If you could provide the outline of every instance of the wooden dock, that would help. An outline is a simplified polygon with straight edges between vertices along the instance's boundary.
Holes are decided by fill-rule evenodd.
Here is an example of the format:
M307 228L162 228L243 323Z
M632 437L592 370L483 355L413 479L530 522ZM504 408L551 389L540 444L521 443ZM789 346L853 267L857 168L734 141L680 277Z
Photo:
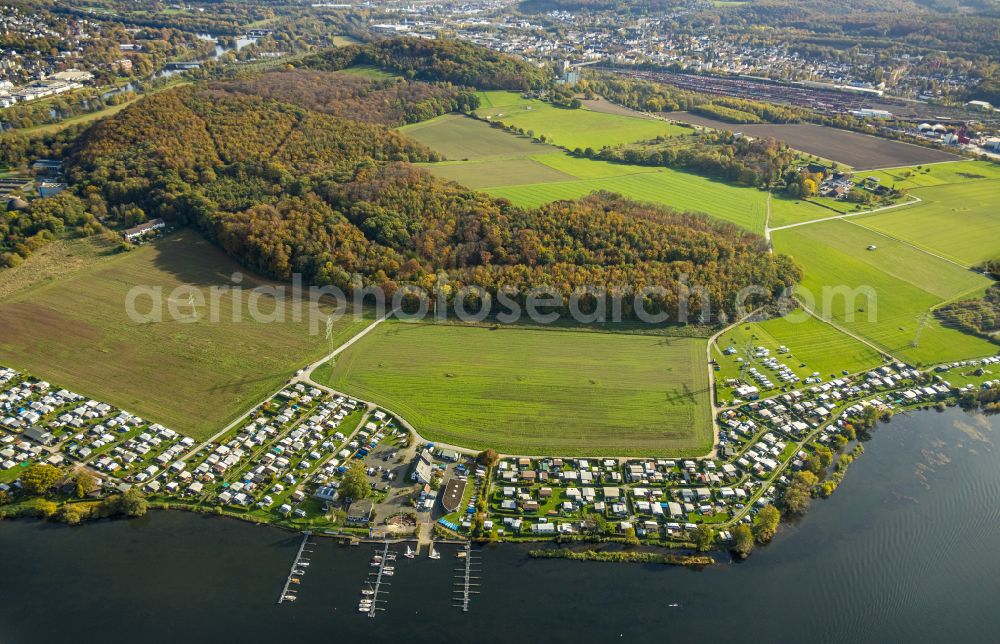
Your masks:
M479 562L479 555L473 553L470 543L466 543L464 551L464 564L456 568L455 581L453 585L453 594L454 606L462 608L463 612L468 612L471 596L479 593L480 581L480 576L472 574L481 572L478 566Z
M306 551L306 546L310 544L311 531L304 531L303 538L296 555L290 568L289 574L277 602L279 605L287 601L295 601L297 589L292 587L298 585L300 579L305 572L304 567L300 564L305 563L308 565L309 561L303 557L303 553L312 551Z

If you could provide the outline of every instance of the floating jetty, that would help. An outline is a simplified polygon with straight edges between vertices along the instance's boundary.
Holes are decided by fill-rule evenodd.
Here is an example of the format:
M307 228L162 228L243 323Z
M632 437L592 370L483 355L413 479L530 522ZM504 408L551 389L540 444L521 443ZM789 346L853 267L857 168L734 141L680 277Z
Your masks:
M310 564L309 560L302 555L307 552L313 552L305 549L307 545L312 545L310 541L312 533L308 531L303 533L303 538L296 555L290 567L289 573L281 593L276 604L281 604L288 601L295 601L297 589L293 587L301 584L301 579Z
M464 550L460 550L456 555L463 561L456 569L453 594L454 606L462 608L463 612L468 612L471 596L479 593L480 581L480 576L472 574L481 572L479 555L472 552L471 544L466 543Z
M382 550L373 556L372 567L377 569L369 573L368 587L362 590L362 597L359 603L359 612L367 613L370 618L374 618L378 611L384 611L387 600L379 597L389 594L383 587L391 585L385 578L393 576L395 568L394 563L397 555L390 548L390 544L387 540L383 546Z

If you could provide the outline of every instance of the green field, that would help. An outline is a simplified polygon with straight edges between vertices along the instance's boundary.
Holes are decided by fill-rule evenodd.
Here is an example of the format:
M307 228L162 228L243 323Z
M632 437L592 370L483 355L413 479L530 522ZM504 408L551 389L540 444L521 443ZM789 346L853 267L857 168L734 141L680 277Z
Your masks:
M960 161L930 164L922 166L910 166L861 172L866 177L871 176L879 178L882 185L902 189L908 189L983 180L1000 179L1000 164L982 161Z
M804 268L804 277L797 291L801 297L811 293L814 304L813 309L872 342L891 354L914 363L929 364L947 360L994 354L997 348L985 340L943 327L927 312L947 300L974 295L982 291L990 282L987 278L872 231L845 221L835 220L773 232L772 239L776 250L791 256ZM839 287L852 289L869 286L876 296L876 306L859 296L851 302L844 296L830 298L830 306L823 305L825 290ZM870 245L877 245L877 251L865 250Z
M333 37L332 41L335 47L344 47L361 43L363 42L354 37L349 35L338 35ZM268 21L258 21L266 25Z
M487 189L490 194L508 199L521 206L535 206L556 200L578 198L599 190L612 191L633 199L667 206L679 211L701 212L735 224L757 233L763 233L766 215L766 193L756 189L737 186L676 170L642 168L640 172L598 179L584 179L567 182L541 183ZM582 165L594 162L583 159L572 159ZM623 165L618 167L625 171L639 168ZM590 170L585 167L581 167L582 173Z
M581 158L560 152L532 156L534 160L579 179L598 179L619 177L629 175L659 172L662 168L632 165L601 160L594 160Z
M1000 180L980 180L910 190L912 194L924 201L908 208L854 218L853 222L902 240L967 266L972 266L1000 256Z
M770 205L770 212L769 227L774 228L809 221L814 221L854 212L859 212L867 207L858 204L826 197L817 196L806 199L789 197L780 193L773 193Z
M491 127L481 121L457 115L446 115L432 120L400 128L401 132L427 145L453 161L421 165L426 169L445 179L507 199L520 206L534 207L557 200L580 198L598 190L607 190L637 200L666 206L681 211L701 212L761 234L765 231L767 194L754 188L727 183L681 170L633 165L576 157L544 144ZM827 199L794 200L774 195L771 204L771 227L838 215L854 206ZM514 92L483 92L483 104L499 114L506 109L548 104L524 98ZM592 111L597 116L657 125L658 121ZM547 106L558 113L548 115L561 121L580 110L564 110Z
M140 415L197 438L205 438L277 389L296 370L329 351L325 335L310 336L305 322L258 323L248 320L249 289L262 283L247 276L242 282L244 322L232 322L233 296L221 298L219 322L211 322L206 315L188 320L136 323L126 314L125 296L135 284L163 288L165 308L170 305L169 294L177 285L195 285L204 295L210 285L231 285L230 276L241 269L217 248L194 233L186 231L128 253L99 256L95 253L82 257L74 270L62 271L48 264L72 263L74 248L60 245L67 257L44 252L32 256L10 276L18 286L5 290L0 303L0 362ZM346 318L335 326L333 343L341 342L366 324ZM175 304L183 315L189 314L186 297ZM33 280L35 271L52 276L46 279ZM271 310L265 301L260 309Z
M658 136L673 136L689 134L691 129L659 120L595 111L586 108L574 109L559 108L540 100L523 98L515 92L492 91L479 93L481 106L476 112L478 117L497 121L533 132L535 136L544 135L555 144L570 150L589 147L594 149L652 139Z
M746 347L766 347L770 353L803 379L818 371L824 380L841 376L844 370L854 373L877 366L883 362L880 354L872 348L799 309L788 316L757 323L744 323L721 334L713 347L713 357L718 361L720 368L716 373L716 384L720 400L732 397L730 389L724 386L725 379L738 378L741 368L740 358L772 376L772 381L779 386L781 382L755 360L745 354ZM738 352L733 355L724 355L726 347L734 347ZM779 354L778 349L784 344L789 353Z
M503 453L541 455L694 455L707 453L713 444L704 339L581 332L388 322L378 327L338 357L335 366L318 369L312 376L317 382L383 405L412 423L424 438L477 449L492 447Z
M785 196L779 193L773 193L770 203L770 211L769 226L773 228L802 222L837 216L840 212L825 207L813 201L799 198L797 199Z
M441 178L454 181L468 188L483 189L530 182L536 183L572 181L576 178L530 158L522 159L505 159L482 162L470 162L421 164L421 166Z
M530 138L510 134L470 117L453 114L448 114L430 120L401 127L400 132L426 145L451 160L477 160L520 159L531 155L558 151L554 147L534 141Z
M400 77L396 74L372 65L355 65L338 71L341 73L360 76L375 80L384 80Z
M420 166L439 176L511 201L525 207L534 207L557 200L579 198L598 190L617 192L629 198L667 206L680 211L702 212L762 234L766 216L766 194L754 188L742 187L679 170L630 165L576 157L549 146L489 126L483 122L457 115L447 115L432 120L400 128L401 132L427 145L450 159L462 158L470 160L424 164ZM503 92L497 98L522 100L518 94Z

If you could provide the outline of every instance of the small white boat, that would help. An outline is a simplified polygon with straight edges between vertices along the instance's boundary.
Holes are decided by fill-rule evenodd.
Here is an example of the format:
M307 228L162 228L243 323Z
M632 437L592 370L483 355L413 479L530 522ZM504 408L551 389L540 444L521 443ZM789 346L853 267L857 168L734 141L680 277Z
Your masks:
M435 559L440 559L441 557L440 553L431 545L428 557L431 559L437 560Z
M283 597L284 602L285 601L294 601L297 599L295 595L288 594Z
M390 569L388 570L383 571L383 575L388 576L392 576L394 575L394 571Z
M370 596L374 595L374 591L369 589L364 589L361 591L362 595L369 596Z
M369 606L359 606L358 611L362 613L367 613L371 611L371 607Z
M457 557L459 558L465 558L467 554L465 550L457 552Z
M668 605L670 606L668 607L677 607L680 605L676 603L672 603Z

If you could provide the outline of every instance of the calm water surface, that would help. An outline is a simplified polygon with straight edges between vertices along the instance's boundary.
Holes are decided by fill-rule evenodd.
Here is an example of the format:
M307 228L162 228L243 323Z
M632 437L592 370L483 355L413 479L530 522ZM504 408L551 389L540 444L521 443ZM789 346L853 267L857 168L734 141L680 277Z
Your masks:
M1000 457L993 444L1000 419L954 411L910 414L881 427L834 497L817 503L801 524L784 528L775 543L758 551L744 564L727 563L701 571L657 566L529 560L520 546L503 546L483 551L483 587L467 614L452 606L450 595L455 557L449 549L439 561L399 559L386 612L373 619L355 612L358 593L367 574L371 547L342 548L320 540L295 603L274 605L300 540L296 535L230 520L174 512L156 513L139 520L100 523L74 528L22 521L0 523L0 573L5 591L0 598L0 643L69 642L94 639L136 642L247 642L320 638L325 641L474 642L598 642L630 639L768 642L995 642L1000 640L996 603L1000 593Z

